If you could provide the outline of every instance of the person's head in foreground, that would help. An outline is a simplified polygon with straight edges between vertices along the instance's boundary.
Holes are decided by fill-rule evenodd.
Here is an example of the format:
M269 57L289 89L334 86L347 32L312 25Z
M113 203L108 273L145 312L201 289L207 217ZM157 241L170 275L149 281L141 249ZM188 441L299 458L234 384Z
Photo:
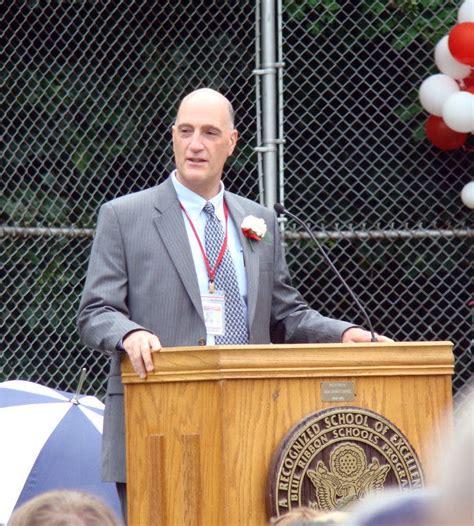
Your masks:
M474 522L474 417L474 384L470 383L463 389L464 401L458 409L458 421L453 434L447 432L443 442L443 452L432 455L432 470L435 474L427 488L401 492L394 489L371 495L357 504L351 511L347 526L472 526ZM449 423L444 426L449 429Z
M14 512L7 526L122 526L122 522L117 519L114 514L104 502L94 496L79 491L61 490L57 490L44 493L26 502Z
M323 525L330 526L340 524L346 519L347 515L346 513L338 511L328 512L319 511L306 506L302 506L288 512L281 516L272 518L270 521L270 526L282 526L315 525Z

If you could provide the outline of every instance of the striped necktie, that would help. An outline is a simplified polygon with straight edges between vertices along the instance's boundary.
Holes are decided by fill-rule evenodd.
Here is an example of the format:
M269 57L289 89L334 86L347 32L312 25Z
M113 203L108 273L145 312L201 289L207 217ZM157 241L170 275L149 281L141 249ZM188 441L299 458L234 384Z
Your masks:
M249 340L247 321L243 301L239 290L236 271L229 249L227 248L224 254L215 276L215 285L217 290L223 290L225 293L225 331L223 336L216 336L215 341L216 344L247 344ZM224 240L224 231L221 223L217 217L212 203L207 202L204 207L207 217L205 228L205 247L207 256L211 267L213 268L216 262Z

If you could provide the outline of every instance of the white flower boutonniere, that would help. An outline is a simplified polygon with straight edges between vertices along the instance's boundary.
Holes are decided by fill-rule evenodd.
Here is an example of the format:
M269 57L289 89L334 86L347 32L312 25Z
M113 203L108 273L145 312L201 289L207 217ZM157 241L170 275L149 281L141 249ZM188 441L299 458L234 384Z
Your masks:
M267 227L265 222L262 218L258 218L254 216L250 215L245 217L242 223L241 228L244 235L248 238L253 239L258 241L262 240L265 235L267 231Z

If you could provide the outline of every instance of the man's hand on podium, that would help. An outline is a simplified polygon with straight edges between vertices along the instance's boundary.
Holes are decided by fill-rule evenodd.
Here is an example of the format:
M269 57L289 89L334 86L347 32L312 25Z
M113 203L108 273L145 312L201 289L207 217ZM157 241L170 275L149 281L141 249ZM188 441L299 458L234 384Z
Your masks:
M145 330L137 330L128 334L123 341L123 346L129 357L135 372L142 378L146 378L148 372L152 372L154 368L151 353L160 351L161 345L159 338L155 335Z
M342 343L366 343L371 342L371 332L357 327L353 327L346 330L343 334L342 339ZM375 334L376 339L377 337L377 342L393 342L394 340L383 335Z

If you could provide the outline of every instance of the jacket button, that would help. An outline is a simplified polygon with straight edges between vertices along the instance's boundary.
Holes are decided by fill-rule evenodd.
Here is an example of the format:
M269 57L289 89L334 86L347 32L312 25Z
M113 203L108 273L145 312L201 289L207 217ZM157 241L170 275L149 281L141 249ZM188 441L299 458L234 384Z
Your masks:
M201 347L202 346L206 345L206 338L201 337L201 338L198 339L198 343Z

